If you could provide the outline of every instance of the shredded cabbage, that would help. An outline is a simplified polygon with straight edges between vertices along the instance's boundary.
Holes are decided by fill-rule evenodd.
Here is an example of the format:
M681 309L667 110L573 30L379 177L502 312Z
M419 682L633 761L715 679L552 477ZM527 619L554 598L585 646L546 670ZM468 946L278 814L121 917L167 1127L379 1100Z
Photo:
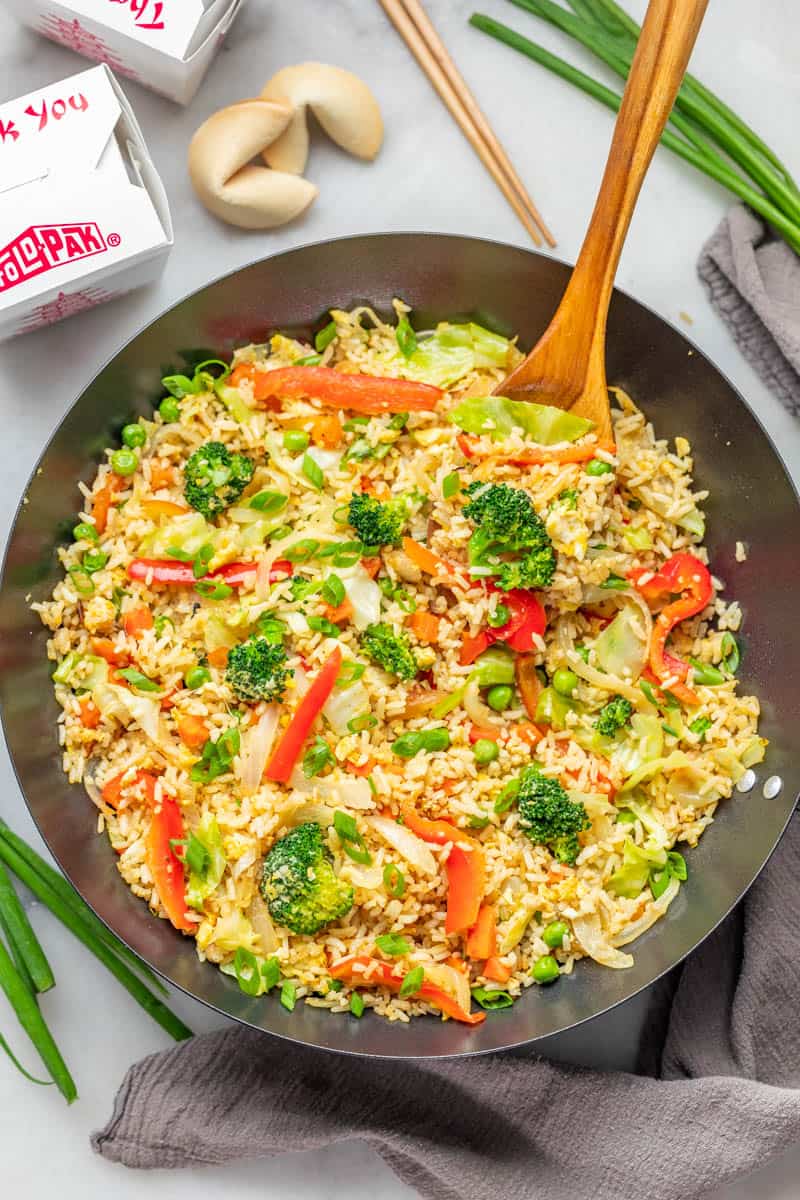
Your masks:
M599 916L594 913L580 915L572 920L573 934L585 953L600 964L613 969L627 969L633 965L633 957L614 948L603 931Z
M202 843L211 859L208 868L202 875L190 870L185 892L186 902L193 908L202 910L205 899L215 891L223 876L227 861L223 847L222 836L214 814L206 814L192 832L195 838Z
M369 818L369 825L409 864L427 876L434 876L438 870L436 860L427 845L407 828L388 818L376 816Z
M514 428L521 429L529 439L541 445L551 445L563 442L573 442L587 433L595 426L592 421L575 416L571 412L550 406L527 402L514 401L500 396L466 398L454 407L449 414L451 421L464 431L477 435L490 435L493 440L501 440L510 434Z
M626 603L606 628L598 635L593 646L597 664L604 672L634 680L639 677L646 664L648 656L650 627L643 628L642 616L638 608ZM648 612L648 626L653 626Z
M624 842L622 866L612 874L606 883L606 890L625 898L636 898L648 884L652 867L663 867L667 861L666 850L638 846L629 838Z

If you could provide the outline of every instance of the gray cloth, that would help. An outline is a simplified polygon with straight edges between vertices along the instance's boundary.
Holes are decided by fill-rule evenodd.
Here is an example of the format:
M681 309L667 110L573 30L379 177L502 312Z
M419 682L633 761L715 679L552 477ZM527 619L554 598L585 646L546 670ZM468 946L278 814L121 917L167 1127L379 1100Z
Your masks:
M792 414L800 416L800 257L749 209L741 205L731 209L702 250L698 263L698 272L714 308L724 320L744 355L769 387Z
M661 1029L659 1077L564 1068L530 1056L500 1055L461 1060L408 1062L363 1060L295 1047L250 1030L236 1029L197 1038L140 1062L127 1073L107 1127L93 1136L93 1148L105 1158L139 1168L185 1167L311 1149L353 1139L365 1139L401 1178L430 1200L515 1200L526 1195L557 1200L689 1200L759 1166L800 1138L800 816L796 816L774 857L743 903L686 962Z

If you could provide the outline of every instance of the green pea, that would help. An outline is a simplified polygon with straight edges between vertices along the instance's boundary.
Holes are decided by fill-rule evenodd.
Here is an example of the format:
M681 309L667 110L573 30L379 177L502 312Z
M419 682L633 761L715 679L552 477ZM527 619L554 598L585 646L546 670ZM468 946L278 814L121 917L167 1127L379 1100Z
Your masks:
M496 685L490 689L486 697L488 705L494 710L500 712L510 707L513 701L514 694L513 687L506 685Z
M500 628L507 624L511 616L509 608L502 603L497 605L493 613L489 614L487 620L490 627L495 628Z
M531 973L535 982L541 985L546 985L554 982L560 976L560 970L557 960L551 955L543 955L535 962Z
M99 536L95 526L87 522L82 522L73 527L73 536L76 541L85 540L97 541Z
M115 451L111 456L110 460L112 471L116 474L122 476L130 476L135 472L139 464L138 456L134 450L124 447Z
M177 399L171 396L167 396L161 402L159 406L159 412L164 422L169 423L177 422L180 418L180 405Z
M287 430L283 436L283 445L286 450L295 453L301 452L306 450L310 443L310 436L307 432L300 430Z
M598 459L593 459L586 465L585 472L591 476L598 477L613 472L613 467L605 461Z
M209 681L211 677L210 672L205 666L198 665L188 669L184 677L185 686L191 690L195 690L199 688Z
M563 696L568 697L572 695L579 683L578 677L571 669L559 668L555 672L552 678L552 685L557 693Z
M487 765L496 759L499 754L499 748L496 742L490 739L486 739L480 738L475 743L473 749L475 760L478 765Z
M134 449L143 446L146 440L146 433L143 427L138 424L133 423L125 426L122 431L121 437L124 444L128 447Z
M546 945L552 949L557 949L562 947L564 939L569 932L567 924L563 921L558 920L553 922L546 926L542 933L542 938Z

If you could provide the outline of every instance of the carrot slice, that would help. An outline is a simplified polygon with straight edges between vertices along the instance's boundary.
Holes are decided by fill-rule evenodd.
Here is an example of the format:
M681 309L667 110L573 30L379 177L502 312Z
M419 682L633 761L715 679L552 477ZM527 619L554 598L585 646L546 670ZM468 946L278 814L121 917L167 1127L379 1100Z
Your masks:
M343 623L351 620L354 611L352 603L349 598L345 597L341 604L337 606L325 605L325 617L333 623Z
M440 620L438 616L428 611L422 610L417 610L412 615L409 622L411 628L419 641L426 644L432 644L438 642Z
M176 726L179 736L186 746L190 748L201 748L209 738L209 731L205 721L194 715L186 715L177 719Z
M483 973L486 978L501 984L507 983L512 974L512 969L499 958L495 956L491 956L484 964Z
M321 414L312 422L311 436L315 445L328 449L334 449L340 445L343 437L343 430L338 414Z
M137 637L143 632L152 628L154 624L154 619L150 609L144 606L140 606L127 612L123 618L123 627L126 634L133 637Z
M154 492L169 486L175 481L175 468L168 460L152 459L150 465L150 484Z
M125 487L125 478L113 473L106 475L105 485L92 495L92 515L95 527L100 536L106 531L109 513L115 494Z
M444 578L463 587L470 586L470 581L456 567L442 559L425 546L408 537L403 537L402 542L403 550L416 566L420 568L424 573Z
M146 515L152 520L157 520L164 516L176 516L188 513L191 510L186 506L169 500L151 499L142 502L142 507Z
M219 668L224 668L227 664L229 652L229 648L222 646L209 651L207 655L208 661L210 665Z
M466 943L466 952L468 957L475 960L485 960L492 957L496 951L496 909L494 905L484 904L480 907L475 924L469 932Z
M111 666L120 667L125 666L129 661L129 655L124 651L118 651L110 638L91 638L90 644L93 654L106 660Z
M80 698L79 706L81 723L86 729L96 729L99 724L101 718L101 714L99 710L92 700L90 696L86 695Z

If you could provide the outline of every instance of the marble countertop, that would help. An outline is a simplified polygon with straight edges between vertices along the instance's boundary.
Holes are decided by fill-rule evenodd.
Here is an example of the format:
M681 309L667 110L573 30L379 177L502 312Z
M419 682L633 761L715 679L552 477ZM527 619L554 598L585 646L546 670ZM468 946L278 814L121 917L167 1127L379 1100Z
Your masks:
M473 234L526 245L527 237L373 0L249 0L192 105L184 111L134 85L124 84L166 186L175 222L176 244L160 283L1 348L0 535L3 543L26 480L51 430L95 371L128 337L173 301L215 276L261 256L317 239L360 232L417 229ZM338 64L363 74L380 100L387 128L386 145L370 167L350 159L321 138L314 143L308 174L322 189L314 207L298 222L273 233L245 233L219 224L194 201L184 167L190 133L216 108L254 94L279 67L310 58ZM89 955L64 935L47 913L36 907L33 917L60 982L43 1007L78 1081L80 1101L67 1110L53 1090L27 1086L0 1060L0 1104L5 1181L36 1200L57 1185L66 1199L99 1200L111 1191L121 1200L140 1195L146 1180L100 1161L89 1152L88 1133L107 1120L116 1088L131 1062L166 1045L164 1036ZM574 261L591 210L611 134L610 114L554 77L472 30L466 23L474 4L466 0L429 0L428 9L558 239L557 256ZM729 203L722 191L663 150L655 156L617 273L619 285L685 329L744 393L800 480L800 436L797 425L757 379L706 302L693 268L700 246ZM692 62L698 74L744 115L800 174L796 148L800 82L796 53L796 11L792 0L773 0L759 9L746 0L712 4ZM411 1194L366 1147L352 1143L312 1154L200 1172L160 1173L150 1182L161 1200L178 1200L223 1189L230 1200L255 1196L321 1200L345 1192L354 1200L398 1200ZM0 102L83 69L85 61L28 33L0 11ZM633 1060L646 999L638 998L545 1047L547 1054L586 1065L626 1068ZM788 1200L796 1195L800 1148L787 1148L787 1157L752 1177L715 1194L711 1200ZM0 812L25 836L38 843L3 745L0 749ZM563 53L559 36L502 0L480 0L479 8ZM176 992L173 1006L197 1032L217 1027L226 1021ZM11 1037L15 1024L0 996L0 1030ZM641 17L645 0L630 0L629 8Z

